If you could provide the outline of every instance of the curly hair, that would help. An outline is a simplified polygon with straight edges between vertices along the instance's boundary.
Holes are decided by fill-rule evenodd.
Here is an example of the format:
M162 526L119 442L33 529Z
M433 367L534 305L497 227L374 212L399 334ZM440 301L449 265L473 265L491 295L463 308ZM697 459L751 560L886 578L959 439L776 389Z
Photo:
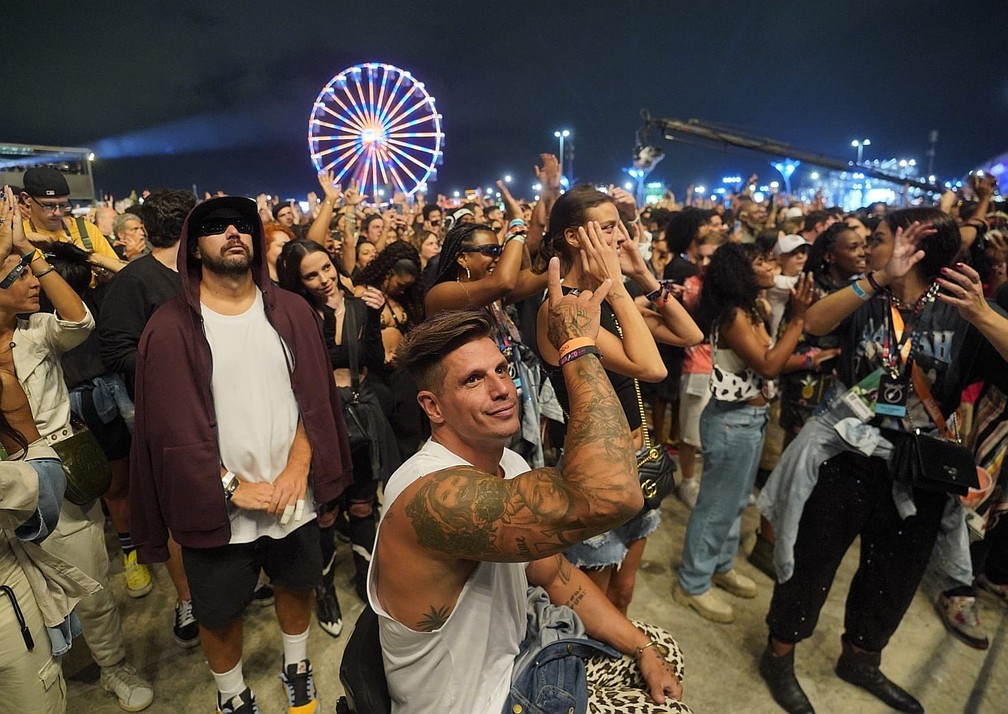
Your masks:
M457 260L458 256L462 253L462 248L474 246L473 237L478 231L485 231L496 237L495 231L488 224L480 224L473 223L456 225L446 235L441 247L439 267L439 271L434 284L457 280L459 267Z
M381 288L385 281L393 275L414 278L412 284L404 290L398 301L406 311L410 324L416 325L424 320L423 285L420 279L421 265L419 254L415 247L405 241L395 241L384 248L360 273L360 284Z
M683 253L694 239L698 237L701 227L707 224L714 214L713 210L703 209L692 207L686 207L681 210L671 214L664 226L663 232L670 251L675 254Z
M560 196L553 205L549 215L547 231L543 237L540 250L536 256L533 268L535 272L541 273L546 271L550 258L559 257L561 261L561 273L566 272L570 268L571 259L564 235L567 229L580 227L585 223L588 210L608 202L614 204L612 197L600 191L590 184L578 184Z
M722 245L715 251L707 268L697 310L697 323L705 335L710 335L715 327L719 327L734 316L736 308L750 315L756 306L756 301L761 289L752 266L753 261L762 253L755 244L742 244L729 242Z
M196 204L196 199L192 192L173 189L158 189L147 196L140 208L140 215L147 232L147 239L151 245L157 248L166 248L172 246L179 241L183 224L186 218Z

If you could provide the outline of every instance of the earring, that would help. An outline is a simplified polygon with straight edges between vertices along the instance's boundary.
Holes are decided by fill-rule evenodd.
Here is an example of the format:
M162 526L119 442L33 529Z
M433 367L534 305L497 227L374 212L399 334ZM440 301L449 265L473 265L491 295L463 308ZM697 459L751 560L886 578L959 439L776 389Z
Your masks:
M466 274L467 280L471 280L471 273L468 267L466 267Z

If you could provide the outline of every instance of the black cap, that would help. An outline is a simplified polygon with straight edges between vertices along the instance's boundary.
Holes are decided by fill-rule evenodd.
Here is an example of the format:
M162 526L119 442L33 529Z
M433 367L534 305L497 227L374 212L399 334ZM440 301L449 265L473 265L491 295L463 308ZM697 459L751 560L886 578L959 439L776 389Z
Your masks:
M187 226L190 233L199 227L208 217L240 217L249 219L255 227L259 221L258 208L256 202L249 198L238 196L224 196L209 199L199 204L192 210L187 219ZM227 211L226 216L222 212Z
M25 172L23 180L23 189L30 197L64 197L70 195L70 189L65 177L58 171L52 167L45 166L29 169Z

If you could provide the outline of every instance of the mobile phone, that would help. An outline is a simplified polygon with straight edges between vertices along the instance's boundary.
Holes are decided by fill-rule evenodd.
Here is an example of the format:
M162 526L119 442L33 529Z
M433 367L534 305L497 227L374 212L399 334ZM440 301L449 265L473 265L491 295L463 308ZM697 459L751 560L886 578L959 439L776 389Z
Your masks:
M402 215L404 212L404 208L402 204L400 203L395 203L395 209L398 214Z

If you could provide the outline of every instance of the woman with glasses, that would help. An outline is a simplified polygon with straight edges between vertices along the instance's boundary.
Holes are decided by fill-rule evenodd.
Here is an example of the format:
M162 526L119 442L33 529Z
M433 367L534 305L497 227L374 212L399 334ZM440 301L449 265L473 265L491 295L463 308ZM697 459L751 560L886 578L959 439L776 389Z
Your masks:
M515 384L520 401L522 429L509 446L536 468L544 466L541 423L543 402L551 399L552 389L544 393L540 362L534 351L522 343L520 331L504 306L545 290L545 274L538 275L522 265L528 261L524 245L528 231L518 203L505 188L502 194L506 205L509 227L502 243L490 225L474 223L458 223L447 234L441 250L438 276L425 299L428 315L452 309L485 309L493 320L498 345L508 362L509 374Z
M704 337L683 307L650 272L639 251L639 230L630 238L613 198L589 185L579 185L559 196L551 210L541 258L560 257L564 292L593 289L610 277L614 282L602 306L601 328L596 339L602 362L622 406L638 450L644 443L638 380L658 382L667 376L655 340L682 346L699 343ZM642 511L621 528L595 537L568 550L565 556L584 570L624 614L632 598L636 572L642 556L647 535L660 525L659 509ZM568 398L558 366L559 355L546 336L546 310L544 305L537 315L537 341L543 360L559 378L552 380L561 404L566 408ZM623 282L626 274L658 309L640 307L633 301Z

